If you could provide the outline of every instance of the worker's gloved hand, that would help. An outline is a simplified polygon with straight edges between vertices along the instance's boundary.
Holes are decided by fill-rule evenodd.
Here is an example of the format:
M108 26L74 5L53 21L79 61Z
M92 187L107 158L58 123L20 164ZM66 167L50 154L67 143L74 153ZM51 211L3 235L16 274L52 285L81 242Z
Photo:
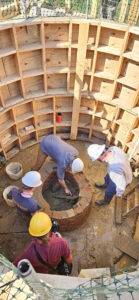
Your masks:
M68 195L72 196L72 193L71 192L68 188L66 189L65 190L66 195Z

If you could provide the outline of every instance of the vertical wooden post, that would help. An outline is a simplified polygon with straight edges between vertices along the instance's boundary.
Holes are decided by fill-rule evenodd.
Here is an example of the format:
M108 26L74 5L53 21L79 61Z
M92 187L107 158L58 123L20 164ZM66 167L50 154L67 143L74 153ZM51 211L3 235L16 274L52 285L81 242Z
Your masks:
M17 13L18 11L18 3L19 1L18 0L14 0L14 4L16 11Z
M119 20L120 22L124 22L125 20L127 10L129 2L129 0L122 0L121 10L120 11Z
M72 139L76 139L77 134L77 130L79 117L80 107L81 91L83 83L84 74L84 70L86 55L87 44L88 38L89 27L89 23L81 23L79 29L78 49L77 55L76 72L74 88L73 110L72 117L71 135L70 138Z
M45 47L45 39L44 26L44 22L42 22L41 27L41 42L43 47L42 52L42 64L44 72L44 89L46 95L47 93L47 83L46 68L46 55L45 50L46 52Z
M65 10L68 11L70 10L71 6L71 0L65 0Z
M69 92L70 88L70 71L71 57L71 50L72 36L72 21L70 21L69 26L69 41L68 56L68 67L67 82L67 92Z
M131 24L136 24L138 19L139 13L139 0L131 0L131 1L128 17L128 23Z
M13 26L13 37L16 50L17 57L18 67L17 65L19 72L19 74L21 79L21 83L22 95L24 99L26 99L26 95L25 90L23 77L21 65L19 51L18 43L17 38L16 29L14 24Z
M92 0L91 14L91 17L96 18L97 13L97 9L99 2L98 0Z

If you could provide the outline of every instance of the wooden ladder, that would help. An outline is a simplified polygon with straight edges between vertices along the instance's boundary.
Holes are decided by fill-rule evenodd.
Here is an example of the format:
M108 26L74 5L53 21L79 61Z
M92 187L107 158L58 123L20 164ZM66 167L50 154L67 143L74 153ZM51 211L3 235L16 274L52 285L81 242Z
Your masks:
M135 187L126 194L123 197L119 198L115 196L115 220L116 224L120 224L122 223L122 219L126 218L126 217L135 213L139 212L139 182ZM126 201L126 207L124 213L123 212L123 201ZM132 196L132 200L131 202L131 198Z

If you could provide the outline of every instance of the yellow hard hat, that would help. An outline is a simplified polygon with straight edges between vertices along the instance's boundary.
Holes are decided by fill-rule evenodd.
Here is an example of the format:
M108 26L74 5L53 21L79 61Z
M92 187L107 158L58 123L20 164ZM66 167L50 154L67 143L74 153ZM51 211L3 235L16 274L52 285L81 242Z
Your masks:
M52 224L50 217L45 213L43 212L36 212L32 217L30 221L29 227L29 231L30 235L31 235L35 237L40 237L45 235L51 230Z

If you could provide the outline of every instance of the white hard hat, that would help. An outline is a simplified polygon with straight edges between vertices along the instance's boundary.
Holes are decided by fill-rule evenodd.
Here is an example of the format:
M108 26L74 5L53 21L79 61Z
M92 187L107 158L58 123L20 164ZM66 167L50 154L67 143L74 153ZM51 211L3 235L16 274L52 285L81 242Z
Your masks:
M72 163L72 171L73 173L80 172L83 170L84 165L83 161L79 158L75 159L74 159Z
M27 186L30 187L37 187L41 185L42 183L40 173L36 171L29 171L31 172L27 172L22 179L22 183Z
M103 152L105 148L105 144L101 145L95 144L93 144L89 146L87 150L88 151L88 155L91 157L92 161L94 161L98 159L101 155Z

